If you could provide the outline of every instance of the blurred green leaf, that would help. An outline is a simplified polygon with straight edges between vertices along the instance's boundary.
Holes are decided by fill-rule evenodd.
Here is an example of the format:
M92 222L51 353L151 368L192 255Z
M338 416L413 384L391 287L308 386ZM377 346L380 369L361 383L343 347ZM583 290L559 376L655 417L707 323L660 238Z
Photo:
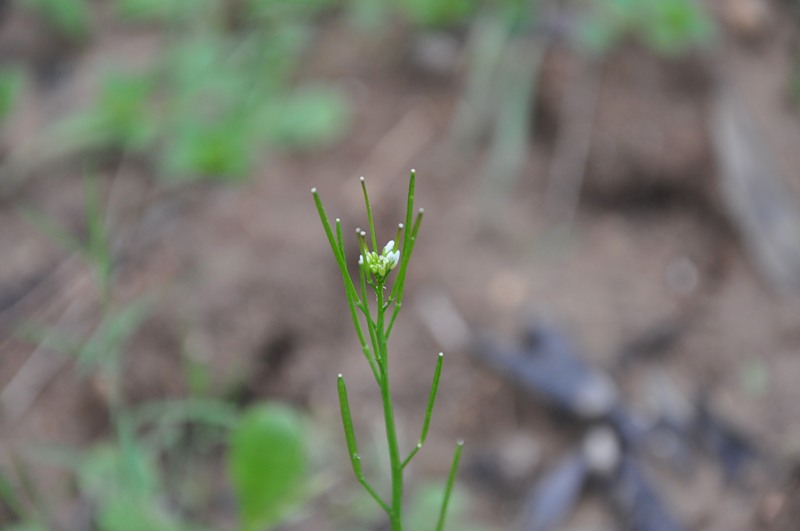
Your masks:
M0 72L0 122L6 119L14 108L25 83L25 75L22 69L12 67L5 67Z
M689 0L661 0L650 3L650 15L642 26L645 40L655 51L669 55L681 53L694 46L705 43L710 37L712 32L711 21L696 1Z
M106 75L99 95L94 105L87 110L81 111L63 120L58 126L57 133L66 137L79 137L85 140L80 143L97 147L116 147L141 151L148 147L153 140L157 131L157 124L150 103L153 92L153 86L148 76L113 72Z
M276 144L298 148L318 147L332 142L341 132L346 124L346 102L342 94L330 88L324 87L303 87L281 101L273 102L265 108L262 125L268 138Z
M215 0L116 0L116 11L123 18L134 21L172 21L186 19L193 11L213 9Z
M245 4L247 17L263 21L282 22L289 18L305 18L313 16L325 9L335 5L336 0L246 0Z
M578 39L590 52L602 54L609 53L625 36L634 36L655 52L664 55L677 55L707 43L713 33L713 26L710 18L700 5L692 0L599 0L587 2L588 13L578 31Z
M24 523L20 523L12 525L9 527L5 527L3 531L48 531L46 527L40 524L33 522L28 522Z
M383 28L390 13L391 4L383 0L347 0L347 7L348 18L353 26L360 30L378 30Z
M103 299L109 297L113 278L114 258L107 230L106 221L96 177L88 174L84 178L84 191L85 201L84 214L87 230L86 254L97 277L98 289Z
M421 486L417 489L412 498L407 511L407 520L406 525L408 529L419 530L432 530L438 519L446 486L429 483ZM449 505L448 529L457 529L461 531L483 531L485 528L471 524L467 509L469 505L469 495L457 487L451 494Z
M478 3L468 0L398 0L399 6L411 19L415 23L422 26L439 27L446 27L456 25L464 21L477 10Z
M96 447L86 454L78 470L78 484L82 494L94 502L97 507L96 519L99 529L103 531L133 531L152 530L175 531L184 528L167 513L159 499L161 488L157 469L150 455L142 448L135 444L124 444L125 448L107 444Z
M103 89L98 104L104 125L109 129L111 137L117 139L125 148L142 149L152 140L155 133L156 126L152 112L148 106L153 92L153 86L151 81L146 75L115 73L110 74L106 77Z
M279 521L291 504L295 502L305 479L308 459L301 419L297 413L285 406L273 404L255 406L246 412L231 435L228 459L228 470L236 492L240 510L242 529L246 531L259 531Z
M234 24L241 18L243 23L238 32L230 32L215 13L224 6L217 0L115 0L116 12L132 20L159 20L182 23L172 25L161 59L148 72L141 74L109 73L93 106L62 121L52 132L48 141L71 153L88 149L122 149L151 154L160 176L175 181L202 178L229 180L243 179L251 172L264 150L272 145L293 148L315 148L329 143L341 130L345 121L345 107L342 96L333 90L311 88L294 91L294 76L303 52L314 37L313 18L335 4L337 0L241 0L233 14ZM184 15L186 10L205 13L193 15L191 21ZM27 0L33 2L55 2L59 0Z
M57 29L62 32L68 37L75 39L83 39L88 35L90 28L90 11L86 0L24 0L25 3L38 11L51 24Z
M161 167L165 174L174 179L181 179L201 177L212 177L220 179L243 179L253 164L257 144L251 132L250 117L242 114L227 116L221 117L219 121L208 123L185 115L186 121L171 131L172 135L166 146Z
M586 21L578 27L577 36L578 43L591 53L601 55L608 53L617 45L623 34L621 28L615 20L611 20L607 18L599 18L597 19L591 19Z
M20 501L19 495L15 490L12 483L1 470L0 473L0 500L18 517L22 517L25 513L23 506Z

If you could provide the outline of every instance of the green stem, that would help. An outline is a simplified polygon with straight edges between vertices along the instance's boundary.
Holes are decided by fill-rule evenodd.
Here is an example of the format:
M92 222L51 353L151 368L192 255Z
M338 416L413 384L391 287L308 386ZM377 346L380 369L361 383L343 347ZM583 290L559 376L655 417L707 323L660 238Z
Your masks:
M403 292L408 263L416 241L416 236L425 210L420 209L413 226L409 229L406 229L406 234L410 232L410 236L403 238L406 242L403 256L401 258L401 262L395 282L391 294L389 298L389 302L395 301L395 304L386 333L387 339L390 335L396 319L402 305Z
M402 531L403 474L403 468L400 455L389 382L387 346L384 325L384 317L385 311L383 310L384 298L383 292L384 288L383 282L378 282L376 286L378 311L376 327L376 331L380 361L382 365L380 388L384 411L385 425L390 462L392 491L390 521L392 531Z
M436 527L436 531L443 531L445 523L448 505L450 500L461 455L463 449L464 441L458 440L449 475L441 508L438 522Z
M360 180L368 217L368 221L370 230L370 234L373 248L373 251L378 252L377 240L374 225L374 221L372 211L370 204L366 187L363 175Z
M377 363L374 359L365 340L364 335L357 316L357 307L366 304L366 297L362 290L362 298L354 300L347 293L346 280L345 283L345 288L348 305L352 321L358 337L359 342L362 348L362 352L369 364L375 378L378 380L378 370ZM336 218L335 222L336 230L336 241L340 257L344 257L345 253L340 219ZM341 275L349 277L349 273L343 270ZM364 269L359 266L361 272Z
M369 363L373 373L377 377L377 368L375 362L370 355L357 315L356 308L366 304L366 301L360 301L354 285L348 271L346 261L344 255L344 249L342 241L340 220L337 218L336 222L337 230L337 236L335 236L329 222L322 203L315 187L311 190L319 216L342 277L351 318L365 357Z
M434 405L438 390L442 367L443 359L443 353L440 352L438 356L432 384L431 387L421 434L417 444L413 450L403 462L401 467L405 468L411 461L416 454L420 451L426 440Z
M363 473L360 454L358 452L358 448L349 405L345 383L342 375L339 373L337 385L342 419L349 456L354 473L358 481L368 493L388 515L391 515L391 509L380 497L374 489L367 481Z

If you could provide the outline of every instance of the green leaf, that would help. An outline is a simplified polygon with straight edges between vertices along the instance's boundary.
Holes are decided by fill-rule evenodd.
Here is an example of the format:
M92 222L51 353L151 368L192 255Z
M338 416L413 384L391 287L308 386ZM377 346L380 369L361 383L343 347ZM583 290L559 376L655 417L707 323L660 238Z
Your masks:
M264 108L263 127L268 138L276 144L296 148L312 148L331 143L342 131L347 122L346 101L339 92L325 87L304 87Z
M279 521L296 499L305 480L308 459L301 419L297 413L285 406L274 404L257 406L246 412L231 435L228 462L228 471L234 486L239 504L242 530L259 531Z
M33 522L26 522L13 525L10 527L5 527L3 531L47 531L47 528L40 524Z
M100 110L104 124L108 128L110 136L125 147L136 149L142 149L149 144L155 134L156 125L153 116L148 107L153 90L152 80L146 75L111 73L105 79L102 93L99 102Z
M153 496L158 492L159 486L158 474L152 459L142 447L138 446L125 450L115 445L104 443L93 448L85 454L79 466L78 473L78 484L82 494L103 504L123 494L135 497L146 497Z
M122 18L134 21L169 21L182 20L188 17L193 11L213 9L213 3L209 0L116 0L116 11Z
M651 15L644 23L644 39L651 48L660 53L671 55L682 53L692 47L706 42L711 35L712 29L710 20L697 3L689 0L661 0L657 2L651 2Z
M75 39L81 39L85 38L89 31L90 25L90 11L88 6L86 0L26 0L26 3L41 13L47 20L51 24L57 29L62 32L68 37Z
M24 73L21 69L9 67L0 70L0 121L5 120L12 111L21 92L25 81L25 77Z
M347 10L348 17L352 25L358 30L375 31L384 28L389 16L391 5L383 0L347 0Z
M179 180L198 176L222 179L241 179L245 177L252 166L257 145L251 131L247 116L240 114L232 114L215 123L208 123L192 120L187 116L187 122L176 128L161 161L161 167L165 174L175 180Z
M248 17L266 21L271 20L278 22L282 22L288 17L295 17L302 18L312 16L325 9L335 4L335 0L249 0L245 3Z
M412 498L407 511L406 528L416 530L431 530L438 517L443 497L445 493L445 486L431 483L426 483L419 487ZM483 531L483 527L470 523L470 517L468 509L472 502L468 493L460 488L455 488L451 495L449 511L449 522L448 529L457 529L461 531Z
M78 469L78 484L83 496L89 498L96 506L96 521L99 531L140 531L144 530L177 531L187 529L185 525L169 513L161 499L162 487L153 456L131 438L123 437L120 445L104 444L94 448L86 454Z
M457 25L466 19L475 12L477 3L467 0L400 0L400 6L416 24L433 27L445 27Z
M711 19L698 3L692 0L596 0L588 3L588 16L579 28L578 40L592 52L602 54L610 52L625 36L634 36L656 53L671 56L684 53L693 48L707 43L713 33L713 25Z
M107 148L127 149L140 152L150 147L156 136L159 124L151 105L154 88L153 80L147 74L138 74L110 72L103 79L99 94L92 106L67 115L53 126L51 142L73 146L72 149Z
M19 495L15 490L12 482L8 479L6 477L2 470L0 470L0 499L15 515L19 517L23 516L25 512L22 503L20 502Z

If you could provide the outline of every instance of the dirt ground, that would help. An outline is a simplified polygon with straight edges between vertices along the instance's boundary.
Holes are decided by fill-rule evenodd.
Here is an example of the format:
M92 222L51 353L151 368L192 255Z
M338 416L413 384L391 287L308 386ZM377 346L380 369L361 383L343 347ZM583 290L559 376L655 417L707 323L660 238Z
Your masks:
M664 348L643 354L630 370L612 372L631 402L645 408L656 382L666 377L690 401L703 391L713 408L749 437L787 473L800 449L797 379L800 374L800 299L766 279L720 195L721 171L709 117L721 90L736 85L793 191L799 190L798 114L777 89L789 74L795 22L775 8L766 31L755 44L724 25L726 44L704 55L673 61L655 58L632 44L606 60L600 70L597 108L584 186L572 226L555 227L542 202L560 123L559 104L573 55L556 44L545 57L533 134L523 172L489 224L485 217L483 150L454 147L448 130L461 94L462 76L424 71L409 58L408 38L375 45L332 20L320 34L305 75L332 81L349 91L354 110L351 128L340 142L318 154L268 154L252 179L239 185L194 185L166 192L155 184L146 164L112 156L99 169L120 251L118 289L124 298L153 289L164 292L166 301L135 339L125 361L125 387L132 402L185 395L185 356L193 356L210 367L213 391L248 401L278 397L298 405L311 415L337 455L344 459L335 386L337 372L346 376L359 433L380 432L378 393L356 345L338 275L308 190L317 186L330 216L340 217L346 233L366 224L357 177L366 176L381 240L390 238L403 212L408 170L417 168L417 201L426 213L393 343L393 391L406 446L411 445L422 419L436 354L445 348L424 321L418 305L432 295L446 297L474 331L490 331L511 340L530 316L544 316L562 326L590 362L613 369L626 346L664 334ZM0 389L8 390L32 357L39 356L42 367L0 425L2 445L19 450L32 442L82 446L108 433L102 381L77 376L70 363L51 352L39 353L14 332L20 321L32 318L79 331L96 312L85 268L30 225L16 207L29 204L81 232L81 163L71 161L39 173L0 207L0 331ZM543 404L477 364L463 348L445 352L445 367L428 443L411 473L413 484L445 475L455 440L466 440L461 481L475 497L471 511L489 527L509 528L532 481L581 438L582 428L553 416ZM730 531L757 529L766 503L786 479L779 472L754 486L730 486L710 458L704 458L691 474L677 474L657 462L649 469L665 500L688 530ZM89 48L60 56L68 71L54 87L34 89L28 101L30 128L82 93L83 74L124 49L147 55L147 32L128 34L108 29ZM616 529L613 518L597 497L587 496L564 529ZM355 239L348 243L352 265L357 255ZM296 529L323 529L307 520ZM60 485L47 495L58 500Z

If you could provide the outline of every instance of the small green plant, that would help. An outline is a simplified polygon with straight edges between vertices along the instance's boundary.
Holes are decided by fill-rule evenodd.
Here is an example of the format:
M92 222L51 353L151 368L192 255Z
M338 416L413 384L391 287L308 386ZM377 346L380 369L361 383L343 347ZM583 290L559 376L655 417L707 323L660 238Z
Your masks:
M391 499L386 502L367 480L363 472L344 377L339 373L337 387L347 448L353 471L358 481L388 516L392 531L402 531L403 524L404 470L420 450L426 439L439 384L444 354L439 352L420 436L416 445L405 458L401 456L390 389L388 341L402 304L407 269L423 216L421 208L414 219L415 170L411 170L408 190L405 222L399 224L395 238L379 249L371 206L363 176L361 183L368 221L369 233L360 229L355 229L360 251L357 288L348 270L340 219L335 219L335 233L328 219L315 187L312 192L318 213L342 277L350 315L364 356L370 366L381 396L390 465ZM444 529L446 514L464 441L458 441L435 527L437 531ZM395 269L397 274L391 284L387 281ZM373 297L368 296L368 286L372 289ZM367 329L365 335L362 318Z

